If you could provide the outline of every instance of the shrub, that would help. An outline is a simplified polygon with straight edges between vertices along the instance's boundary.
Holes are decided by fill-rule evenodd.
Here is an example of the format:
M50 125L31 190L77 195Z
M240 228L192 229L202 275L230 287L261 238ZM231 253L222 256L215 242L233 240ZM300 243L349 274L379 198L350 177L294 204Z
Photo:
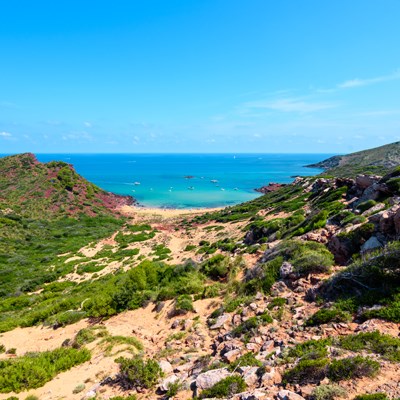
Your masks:
M389 400L388 396L384 393L376 393L372 394L367 394L359 395L354 398L354 400Z
M203 263L201 267L202 270L206 275L215 280L225 278L227 277L229 270L229 258L219 254L212 257L208 260Z
M358 334L345 336L339 339L339 344L342 348L356 352L364 350L379 354L391 361L400 362L400 339L385 334L381 334L378 330L373 332L360 333Z
M311 400L333 400L338 397L346 397L347 393L345 389L340 386L336 384L331 384L327 385L321 385L312 390L311 396Z
M307 251L302 254L297 258L296 258L291 262L297 271L302 274L319 273L329 272L330 268L333 264L333 256L330 252L324 251L325 252L311 251Z
M201 398L231 398L234 394L244 392L247 386L243 378L237 375L233 375L221 380L209 389L204 390L201 394Z
M311 340L303 342L298 344L294 347L289 350L288 357L292 358L311 359L325 358L328 355L327 346L332 343L330 339L325 339L321 340Z
M7 393L12 391L18 393L22 391L43 386L47 382L54 378L60 372L65 371L77 365L89 360L91 356L89 351L86 349L79 350L71 348L60 348L55 350L39 353L28 353L22 357L17 358L10 360L4 360L0 362L0 392Z
M322 324L326 324L330 322L348 322L351 318L350 313L334 308L322 308L310 317L306 322L306 326L317 326Z
M181 295L176 299L175 306L175 315L184 314L194 311L193 303L192 301L192 297L189 295Z
M346 380L365 377L372 377L376 375L380 369L380 364L372 359L366 358L359 356L335 360L333 360L329 367L328 374L328 378L334 381Z
M131 359L124 358L120 357L116 361L120 366L120 377L131 387L150 388L154 386L162 375L162 371L157 361L150 359L146 361L139 356L136 356Z
M377 204L376 201L372 200L368 200L361 203L357 206L357 210L358 209L362 212L364 212L371 208Z
M76 386L73 390L73 394L76 394L82 392L85 388L85 384L80 384Z
M283 383L302 384L308 384L317 383L324 379L327 373L329 360L326 358L312 360L304 359L299 361L297 365L290 370L285 372L283 379Z
M241 356L240 357L230 364L228 368L231 372L237 369L237 367L252 366L262 367L262 362L255 357L254 353L250 352L249 352Z

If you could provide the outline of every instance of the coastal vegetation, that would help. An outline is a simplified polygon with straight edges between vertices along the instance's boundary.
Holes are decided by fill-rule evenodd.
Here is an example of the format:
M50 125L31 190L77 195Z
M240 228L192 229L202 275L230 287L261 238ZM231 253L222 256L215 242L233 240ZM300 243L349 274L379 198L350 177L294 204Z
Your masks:
M220 210L165 218L136 212L122 215L119 207L132 200L106 194L76 174L70 165L58 162L41 164L30 154L0 159L0 333L0 392L14 394L43 387L59 373L69 371L93 358L113 367L108 369L110 376L90 376L74 383L67 395L81 398L99 379L109 398L142 398L147 395L230 398L243 391L270 393L271 397L281 399L280 391L294 392L309 399L360 398L395 398L399 396L389 377L385 386L376 377L396 376L400 363L400 342L396 334L400 321L400 258L399 169L383 162L385 176L357 175L361 164L345 176L332 170L320 176L298 178L291 184L278 187L252 201ZM47 339L52 345L37 351L28 346L13 343L12 334L16 328ZM365 394L361 383L367 380L372 386L371 393ZM54 344L53 330L65 340ZM101 393L96 385L95 395L101 400ZM220 378L211 382L208 373ZM390 160L394 150L390 147Z

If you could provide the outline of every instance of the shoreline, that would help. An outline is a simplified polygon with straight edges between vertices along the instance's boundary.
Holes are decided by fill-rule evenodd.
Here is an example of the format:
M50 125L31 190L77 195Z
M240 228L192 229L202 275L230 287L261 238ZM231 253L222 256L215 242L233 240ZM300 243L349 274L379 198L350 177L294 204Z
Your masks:
M142 206L138 204L131 205L125 205L118 208L124 215L131 216L143 215L144 216L161 216L165 218L179 217L186 215L199 215L204 214L210 212L214 212L222 210L227 207L201 208L190 208L186 209L168 208L161 208Z

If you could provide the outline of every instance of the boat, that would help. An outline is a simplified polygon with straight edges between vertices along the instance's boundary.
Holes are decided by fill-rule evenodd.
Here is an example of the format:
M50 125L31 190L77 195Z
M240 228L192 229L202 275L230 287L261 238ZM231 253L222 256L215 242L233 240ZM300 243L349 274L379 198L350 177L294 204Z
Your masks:
M195 187L191 186L187 188L190 190L194 190L194 188Z
M138 181L134 182L134 185L140 185L140 182L136 182Z
M221 188L221 191L225 191L225 189L223 188Z
M210 182L214 183L218 183L218 180L214 179L213 178Z
M237 191L238 191L238 188L236 187L232 190Z

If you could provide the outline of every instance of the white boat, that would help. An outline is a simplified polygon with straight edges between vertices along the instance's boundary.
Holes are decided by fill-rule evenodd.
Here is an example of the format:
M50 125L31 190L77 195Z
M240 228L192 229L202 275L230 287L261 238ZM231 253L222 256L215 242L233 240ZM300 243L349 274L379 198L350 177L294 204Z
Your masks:
M191 186L187 188L190 190L194 190L194 188L195 187Z
M218 180L213 179L209 182L215 183L218 183Z
M134 185L140 185L140 182L134 182Z
M221 191L225 191L225 189L223 188L221 188Z

